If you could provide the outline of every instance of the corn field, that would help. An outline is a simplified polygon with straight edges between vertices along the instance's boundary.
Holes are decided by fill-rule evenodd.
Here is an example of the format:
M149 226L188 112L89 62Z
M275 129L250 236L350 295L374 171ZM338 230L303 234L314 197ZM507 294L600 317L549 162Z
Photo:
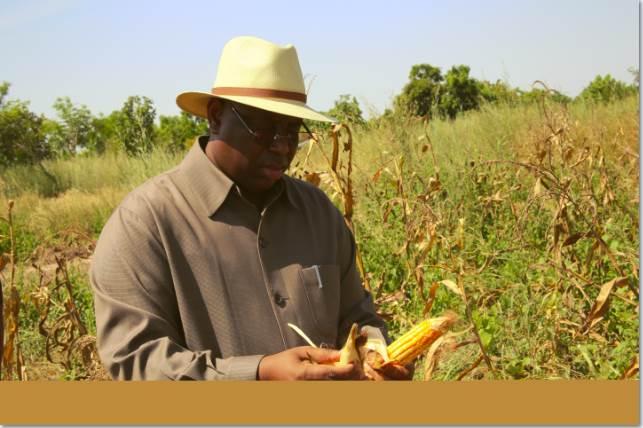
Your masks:
M299 150L289 174L323 188L341 211L358 244L357 263L366 288L372 293L379 314L388 322L393 339L424 319L454 312L455 324L416 363L415 380L567 379L615 379L638 377L639 321L639 201L638 100L633 98L606 105L561 105L544 96L536 106L492 106L446 121L399 115L361 126L338 125ZM47 194L47 179L34 168L18 167L4 171L0 177L0 200L5 212L0 221L0 265L2 289L1 379L108 379L96 354L94 315L86 271L98 234L116 204L138 183L178 163L182 157L155 153L140 160L83 158L45 163L45 167L67 190L54 196Z

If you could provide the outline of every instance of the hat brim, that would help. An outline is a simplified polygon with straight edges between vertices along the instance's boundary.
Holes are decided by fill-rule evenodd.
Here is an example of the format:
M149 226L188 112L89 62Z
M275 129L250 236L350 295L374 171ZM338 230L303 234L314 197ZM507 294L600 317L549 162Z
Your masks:
M176 101L177 105L183 110L190 113L207 119L207 109L209 101L213 98L218 98L230 100L242 104L276 113L294 117L316 121L337 123L335 119L320 113L312 109L302 102L293 100L287 100L279 98L272 98L241 96L215 95L205 92L185 92L178 95Z

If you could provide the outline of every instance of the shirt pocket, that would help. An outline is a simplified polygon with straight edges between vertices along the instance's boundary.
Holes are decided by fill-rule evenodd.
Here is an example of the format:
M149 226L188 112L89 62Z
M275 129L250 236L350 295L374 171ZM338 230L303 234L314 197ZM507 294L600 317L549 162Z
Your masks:
M317 265L309 267L300 270L300 278L310 315L313 321L316 332L317 340L317 344L323 343L332 347L336 346L339 321L340 291L340 270L338 265Z

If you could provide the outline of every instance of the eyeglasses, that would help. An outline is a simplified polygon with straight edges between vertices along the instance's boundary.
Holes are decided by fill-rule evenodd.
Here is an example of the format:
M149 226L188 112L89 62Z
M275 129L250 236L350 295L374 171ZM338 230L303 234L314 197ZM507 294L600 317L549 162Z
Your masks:
M316 140L312 133L302 120L302 125L306 132L292 132L285 134L278 134L274 129L270 131L256 131L252 130L237 110L233 104L231 107L236 116L246 129L250 135L254 137L256 142L265 148L269 148L280 139L286 141L291 149L295 150L303 143L310 140Z

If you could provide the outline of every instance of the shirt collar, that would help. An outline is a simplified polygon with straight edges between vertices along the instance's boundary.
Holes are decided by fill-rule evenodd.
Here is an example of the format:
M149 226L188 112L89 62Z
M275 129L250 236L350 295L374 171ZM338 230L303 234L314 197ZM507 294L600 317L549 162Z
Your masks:
M213 215L224 202L232 188L236 188L235 183L221 171L217 165L206 156L205 149L210 137L206 135L198 137L182 162L179 168L194 199L207 216ZM279 193L277 199L285 193L290 204L296 208L300 208L294 199L292 184L289 177L285 177L279 184L280 188L276 189Z

